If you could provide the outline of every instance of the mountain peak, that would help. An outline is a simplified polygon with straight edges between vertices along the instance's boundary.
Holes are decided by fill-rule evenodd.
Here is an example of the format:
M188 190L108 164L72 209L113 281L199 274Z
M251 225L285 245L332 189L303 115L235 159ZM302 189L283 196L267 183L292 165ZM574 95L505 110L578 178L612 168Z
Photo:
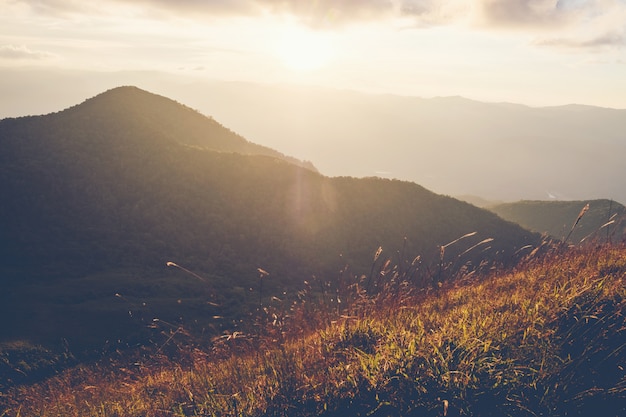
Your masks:
M211 119L186 106L168 98L141 89L135 86L120 86L108 90L86 100L82 103L67 109L74 111L79 110L93 112L99 112L105 115L128 118L152 115L167 119L174 117L181 117L182 114L186 113L198 119Z
M115 129L125 136L142 137L150 137L150 143L157 141L175 143L216 151L238 153L246 155L264 155L284 160L311 170L316 171L315 167L309 162L304 162L292 157L287 156L273 149L250 142L240 135L225 127L209 116L204 115L189 107L169 98L143 90L135 86L120 86L108 90L62 112L58 113L59 117L71 116L81 119L90 125L98 125L98 129L110 130Z
M156 112L168 109L169 111L178 110L195 111L186 106L166 97L147 91L135 86L128 85L111 88L93 97L88 99L79 106L90 103L100 104L114 104L128 109L132 108L143 111L151 110Z

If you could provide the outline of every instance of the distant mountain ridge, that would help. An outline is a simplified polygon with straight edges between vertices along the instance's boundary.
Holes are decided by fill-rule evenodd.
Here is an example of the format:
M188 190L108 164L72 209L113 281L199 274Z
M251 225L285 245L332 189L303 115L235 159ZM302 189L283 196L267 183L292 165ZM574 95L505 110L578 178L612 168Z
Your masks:
M621 159L626 152L626 110L577 105L536 107L507 103L488 103L457 97L428 98L365 94L357 92L238 83L228 83L199 83L177 92L177 96L212 114L247 137L296 156L306 155L326 175L348 175L360 177L379 175L416 182L436 192L448 195L477 194L487 199L506 201L548 199L551 195L560 200L611 198L626 204L626 166ZM221 101L211 100L212 96L223 97ZM331 145L334 152L326 152Z
M517 248L538 242L538 236L483 209L434 193L414 183L376 178L326 177L271 150L256 147L210 119L172 101L132 87L116 88L56 114L0 120L0 193L7 198L0 199L0 311L4 316L2 339L29 338L45 341L67 339L72 346L97 348L107 340L148 339L154 327L154 316L167 322L182 322L199 332L213 334L230 325L248 309L270 301L270 296L293 297L306 280L316 279L321 287L334 280L341 269L353 279L369 273L376 248L383 247L381 261L386 258L401 266L421 255L416 279L429 279L434 264L439 261L439 247L473 231L477 234L447 248L445 263L457 268L470 264L477 265L486 258L505 263L514 259ZM199 274L195 277L165 265L171 261ZM270 272L260 293L257 267ZM488 237L494 240L466 255L462 252Z
M496 201L541 200L577 200L611 198L626 205L626 164L621 163L621 155L626 154L626 110L574 104L546 107L538 107L502 102L484 102L458 97L423 98L416 96L369 94L343 90L238 82L200 81L184 84L175 76L143 72L114 74L90 73L90 87L80 83L70 92L54 87L71 81L57 74L38 72L28 78L39 80L37 85L28 84L29 94L20 94L19 89L25 82L16 77L0 113L10 115L50 111L57 108L59 102L70 104L111 86L132 83L175 99L212 116L250 141L278 150L293 157L309 160L325 175L365 177L373 175L415 182L438 193L452 196L470 194Z
M618 243L626 239L626 207L615 201L603 199L601 200L579 201L522 201L492 205L487 208L505 219L519 224L533 231L547 234L557 239L563 240L568 237L568 243L598 243L611 242ZM589 207L577 223L575 224L578 217L588 203Z

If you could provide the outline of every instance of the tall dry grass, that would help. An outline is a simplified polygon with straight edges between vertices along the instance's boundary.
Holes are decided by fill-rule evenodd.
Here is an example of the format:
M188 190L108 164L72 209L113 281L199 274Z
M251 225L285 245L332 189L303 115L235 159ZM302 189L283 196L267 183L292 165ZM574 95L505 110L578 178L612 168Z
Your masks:
M97 364L80 366L35 385L16 387L2 394L3 416L44 416L341 416L345 415L402 416L472 415L477 416L591 415L601 409L608 415L626 415L626 285L626 247L606 246L588 249L545 248L542 256L535 253L514 269L506 272L465 273L447 282L437 291L420 290L413 284L411 268L394 267L385 261L362 280L343 276L344 285L322 294L303 291L296 302L261 305L254 325L263 325L263 332L245 331L222 335L204 348L181 348L175 357L147 352ZM366 293L371 280L377 292Z

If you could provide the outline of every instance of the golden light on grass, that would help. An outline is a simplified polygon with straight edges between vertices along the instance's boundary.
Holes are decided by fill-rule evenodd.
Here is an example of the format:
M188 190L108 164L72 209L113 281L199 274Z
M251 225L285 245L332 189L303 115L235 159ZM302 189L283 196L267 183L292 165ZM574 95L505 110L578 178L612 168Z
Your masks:
M623 373L626 301L626 247L606 247L591 249L566 249L556 246L553 252L527 259L511 271L443 285L439 293L407 291L402 297L388 295L397 287L385 286L374 295L360 293L338 311L321 304L315 310L310 303L286 311L272 310L261 334L236 331L219 336L204 352L190 346L184 365L160 355L136 368L121 364L85 366L64 372L37 385L17 387L2 394L6 415L23 417L69 415L93 416L114 415L155 417L165 415L191 416L261 415L265 416L372 415L377 411L398 415L592 415L600 400L609 415L619 415L626 393ZM290 326L276 325L275 315L290 315ZM602 386L596 385L597 372L602 374ZM218 346L223 353L215 356ZM264 348L257 350L257 340Z

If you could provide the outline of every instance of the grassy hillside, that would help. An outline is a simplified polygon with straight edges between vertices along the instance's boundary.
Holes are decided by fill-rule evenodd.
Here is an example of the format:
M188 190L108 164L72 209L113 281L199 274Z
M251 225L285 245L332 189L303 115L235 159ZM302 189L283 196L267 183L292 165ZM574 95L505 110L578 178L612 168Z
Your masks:
M557 239L563 240L567 238L569 243L602 243L614 241L619 242L626 238L626 208L613 200L603 200L579 201L522 201L488 206L487 208L505 219L519 224L536 232L545 233ZM589 208L576 224L577 219L582 210L589 203Z
M304 292L299 302L287 308L278 302L257 313L247 332L225 334L208 346L183 346L183 329L173 333L170 341L142 354L71 369L38 384L5 390L0 398L6 416L213 416L498 416L551 416L596 415L617 416L626 413L626 290L626 247L608 247L574 250L551 249L544 255L531 255L513 271L466 275L436 290L416 292L406 275L391 267L382 267L375 272L384 290L371 297L361 292L363 283L346 282L339 293L314 301Z
M146 343L167 329L163 322L182 324L195 334L213 335L233 327L272 292L292 301L312 277L321 277L336 286L337 271L347 269L353 277L369 273L375 249L382 246L385 256L406 269L417 254L421 256L416 277L427 280L440 268L439 247L473 231L477 233L446 249L445 269L478 268L485 257L502 264L515 260L517 248L537 243L539 237L482 209L433 193L414 183L378 179L329 178L276 155L250 154L254 146L213 121L173 101L131 87L112 90L57 114L0 121L0 195L0 260L0 313L4 318L0 341L24 340L52 345L75 352ZM192 277L179 268L165 266L171 261L197 274ZM257 267L270 272L269 277L259 282ZM469 252L462 252L485 239L493 239ZM318 278L314 288L319 293L325 284Z

